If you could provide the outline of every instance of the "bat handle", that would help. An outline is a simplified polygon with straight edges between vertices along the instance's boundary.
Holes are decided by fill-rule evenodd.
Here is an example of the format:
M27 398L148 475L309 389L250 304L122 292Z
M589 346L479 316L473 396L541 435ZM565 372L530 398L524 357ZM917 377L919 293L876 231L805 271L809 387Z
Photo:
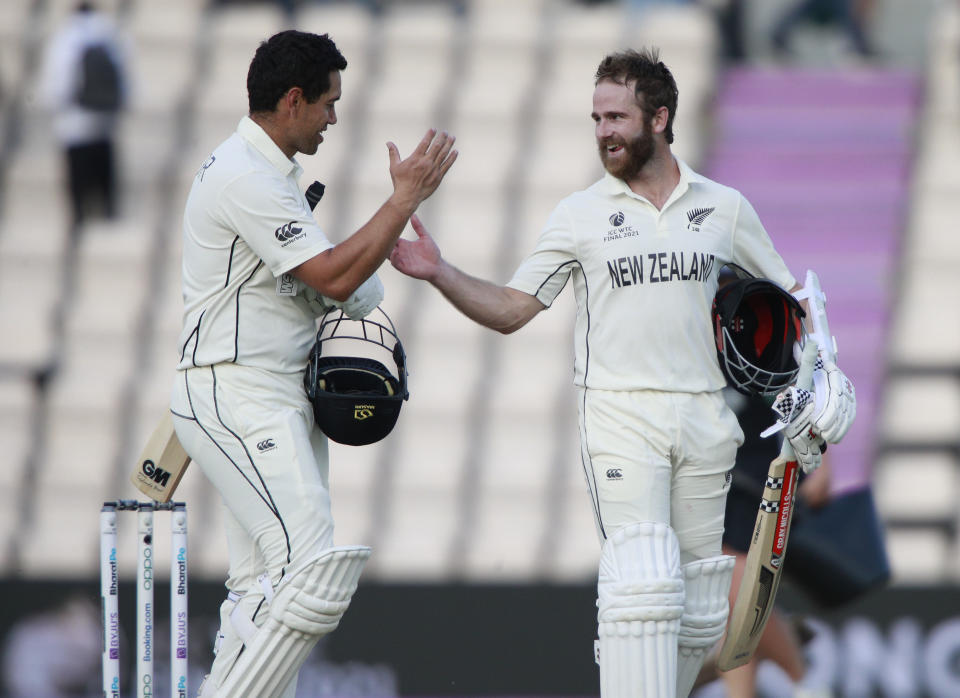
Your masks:
M803 349L796 382L797 387L808 390L812 387L812 378L818 352L818 345L817 341L810 337L808 337Z
M797 387L807 390L811 389L813 381L812 378L818 352L818 346L816 340L808 336L802 351L801 358L796 383ZM784 438L780 453L787 461L795 460L795 453L788 439Z

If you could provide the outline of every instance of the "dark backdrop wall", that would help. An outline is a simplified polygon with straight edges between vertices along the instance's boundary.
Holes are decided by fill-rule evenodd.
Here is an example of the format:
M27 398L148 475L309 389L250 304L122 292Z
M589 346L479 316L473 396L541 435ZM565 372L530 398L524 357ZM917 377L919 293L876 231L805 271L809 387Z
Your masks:
M592 584L563 586L395 585L362 584L339 629L320 644L302 674L298 696L597 696L598 675L592 652L595 633L595 593ZM960 695L960 591L953 587L884 589L838 611L825 612L789 588L781 590L785 607L808 615L820 634L810 647L812 670L829 682L837 696L887 696L899 698ZM98 696L101 639L99 589L96 583L60 581L1 581L0 648L3 661L3 696L44 696L37 688L56 676L75 675L73 692L60 695ZM222 589L219 584L190 581L190 647L192 696L208 665ZM169 695L168 663L168 586L159 582L156 591L156 696ZM124 639L122 660L126 684L133 666L134 598L132 583L123 583L120 589ZM14 693L16 683L30 685L35 692Z

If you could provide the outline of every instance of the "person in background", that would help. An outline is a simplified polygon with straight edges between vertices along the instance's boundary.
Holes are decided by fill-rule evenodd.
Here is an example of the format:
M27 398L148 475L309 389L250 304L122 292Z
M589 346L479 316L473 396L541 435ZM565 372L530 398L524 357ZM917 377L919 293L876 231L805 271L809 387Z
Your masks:
M93 217L113 218L117 213L118 188L116 134L119 116L127 100L128 85L126 51L114 22L90 2L85 0L77 5L64 27L53 36L47 48L41 81L41 100L53 113L55 134L64 154L67 185L74 227Z
M780 53L788 52L790 35L797 27L806 22L837 25L849 39L855 52L863 58L872 58L877 54L869 41L864 26L866 17L871 11L872 0L799 0L786 10L773 27L772 42L775 50Z
M17 622L10 630L2 655L3 678L0 687L8 698L84 698L97 693L102 647L101 642L100 609L83 595L70 595L53 608L26 616Z

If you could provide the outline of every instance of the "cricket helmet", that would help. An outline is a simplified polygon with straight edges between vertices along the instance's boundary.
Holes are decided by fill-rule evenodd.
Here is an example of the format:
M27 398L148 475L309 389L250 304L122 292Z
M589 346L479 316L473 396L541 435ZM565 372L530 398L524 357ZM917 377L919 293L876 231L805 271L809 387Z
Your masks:
M306 393L312 404L317 425L329 439L348 445L366 445L383 439L395 426L403 403L408 397L405 354L393 324L385 312L379 307L365 318L353 320L340 310L331 310L321 318L315 343L310 352L304 379ZM395 375L375 355L391 356L396 367Z
M718 357L721 369L732 387L746 395L766 395L776 393L794 383L799 368L794 353L794 345L803 342L804 334L802 319L805 314L798 301L789 293L776 284L766 279L752 277L748 272L734 265L728 265L721 273L721 285L714 298L712 313ZM724 284L725 277L731 279Z

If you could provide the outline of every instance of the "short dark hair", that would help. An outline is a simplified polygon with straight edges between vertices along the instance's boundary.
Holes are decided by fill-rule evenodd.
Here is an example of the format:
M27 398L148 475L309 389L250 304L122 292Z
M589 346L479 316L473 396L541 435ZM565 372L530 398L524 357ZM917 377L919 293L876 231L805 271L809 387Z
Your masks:
M292 87L300 87L308 103L313 103L330 89L330 72L347 68L347 61L327 34L321 35L293 30L285 30L260 43L251 62L247 77L247 85L249 109L251 113L273 111L281 97Z
M635 94L637 101L649 121L660 107L666 107L669 113L665 133L667 144L674 141L673 122L677 108L678 90L673 75L667 66L659 59L659 50L655 48L646 48L638 51L631 49L607 55L599 64L595 77L595 85L604 80L609 80L626 86L630 81L635 81Z

